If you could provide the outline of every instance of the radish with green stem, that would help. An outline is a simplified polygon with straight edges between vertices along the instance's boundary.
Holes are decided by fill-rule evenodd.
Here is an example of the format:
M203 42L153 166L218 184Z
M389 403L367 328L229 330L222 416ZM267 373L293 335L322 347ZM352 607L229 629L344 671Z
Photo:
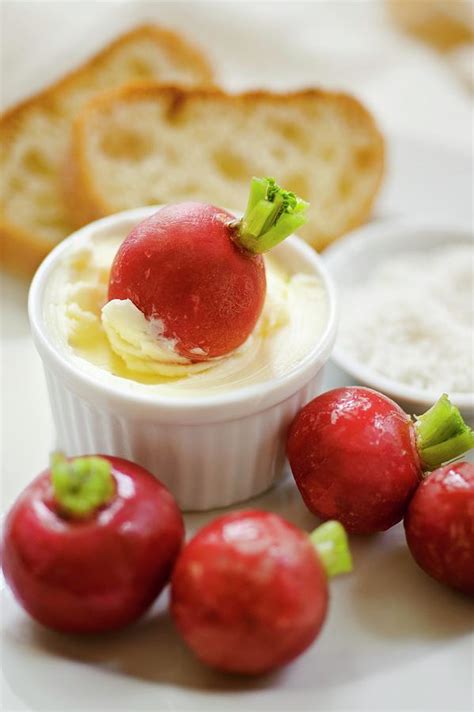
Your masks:
M224 671L245 674L265 673L289 662L303 652L317 637L325 619L328 603L327 577L351 570L351 559L344 530L338 522L327 522L310 535L294 526L278 515L261 510L249 510L221 516L206 526L185 546L178 559L172 577L171 611L179 631L188 645L202 662Z
M108 300L130 300L154 326L160 339L165 339L177 355L193 361L204 361L230 353L245 342L254 328L263 308L266 291L265 267L262 255L284 239L306 222L307 203L281 188L270 178L253 178L246 212L240 220L225 210L208 204L189 202L166 206L135 227L120 246L111 268L108 293Z
M458 409L443 395L431 409L413 421L398 405L385 396L370 389L359 387L334 389L317 397L302 409L291 424L287 444L287 454L296 483L308 508L321 519L338 519L350 533L369 534L388 529L402 519L409 501L422 479L423 473L461 456L474 445L473 432L463 421Z
M56 455L50 468L38 476L20 495L7 516L3 533L2 564L4 575L17 600L32 617L44 625L64 632L93 633L117 629L137 619L153 602L167 582L184 537L182 516L170 492L145 469L129 461L110 456L86 456L69 460Z

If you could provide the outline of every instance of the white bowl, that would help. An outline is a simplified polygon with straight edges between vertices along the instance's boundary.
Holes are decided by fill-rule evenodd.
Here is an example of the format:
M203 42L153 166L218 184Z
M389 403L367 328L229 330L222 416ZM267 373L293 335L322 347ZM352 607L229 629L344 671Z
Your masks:
M341 289L360 284L387 256L409 251L425 251L455 242L473 244L472 226L445 226L423 224L418 221L382 220L370 224L353 232L330 247L324 253L324 260L336 283ZM437 392L419 389L385 377L366 365L357 360L339 347L337 341L331 357L334 363L358 382L384 393L400 404L407 412L419 414L429 408L441 394ZM474 420L474 394L449 392L449 397L460 409L465 419L471 424Z
M53 269L66 252L87 242L91 234L108 235L120 230L125 236L135 224L156 211L156 207L126 211L92 223L78 231L55 248L40 266L32 282L29 297L29 316L34 342L43 362L57 436L57 447L70 456L92 453L110 454L133 460L152 472L171 489L184 510L202 510L229 505L255 496L270 487L283 474L285 459L284 437L287 427L300 408L320 392L324 365L328 359L335 340L337 320L335 290L320 257L299 238L292 236L276 248L275 252L290 270L319 275L324 284L328 302L328 314L325 329L305 358L284 376L237 390L211 395L174 398L134 390L132 381L106 373L98 367L79 368L55 342L44 320L43 308L45 289Z

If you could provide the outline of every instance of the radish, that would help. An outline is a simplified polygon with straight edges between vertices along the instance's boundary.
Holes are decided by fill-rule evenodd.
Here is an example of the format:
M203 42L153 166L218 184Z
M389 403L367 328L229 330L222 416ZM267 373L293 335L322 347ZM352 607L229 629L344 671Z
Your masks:
M465 461L441 468L430 474L419 486L409 504L404 520L407 542L414 559L425 572L439 581L474 596L474 465Z
M7 516L3 536L3 569L6 580L18 601L33 618L44 625L61 631L87 633L116 629L133 621L142 614L159 594L169 578L172 567L182 545L184 532L181 514L170 492L146 470L126 460L105 456L88 456L70 460L58 455L50 469L40 474L20 495Z
M213 205L190 202L166 206L134 228L120 246L111 268L108 292L108 300L130 300L156 328L157 337L166 339L176 354L192 361L204 361L227 354L243 344L252 332L262 311L266 292L265 266L261 254L273 247L306 222L306 203L291 193L280 188L273 179L259 179L253 178L246 213L239 221L230 213Z
M351 564L345 532L337 522L328 522L309 536L276 514L257 510L250 510L221 516L202 529L185 547L178 558L172 577L171 611L177 627L187 644L204 663L223 671L246 674L257 674L267 672L290 661L302 653L316 638L325 619L328 602L327 576L349 571Z
M473 432L463 421L458 411L444 394L433 407L414 422L398 405L385 396L367 388L350 387L332 390L317 397L302 409L291 424L287 444L287 454L296 483L308 508L322 519L338 519L350 533L369 534L388 529L402 519L408 502L422 479L423 471L432 469L461 455L474 445Z

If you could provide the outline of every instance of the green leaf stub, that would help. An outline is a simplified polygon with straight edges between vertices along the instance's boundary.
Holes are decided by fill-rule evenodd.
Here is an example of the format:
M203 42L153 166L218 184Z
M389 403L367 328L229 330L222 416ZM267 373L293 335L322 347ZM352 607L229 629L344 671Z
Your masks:
M110 462L104 458L93 456L80 457L68 460L61 454L54 454L51 459L51 479L56 502L61 512L72 518L84 519L90 516L99 508L105 504L115 495L115 485Z
M433 470L460 457L474 446L474 434L470 427L465 423L458 408L450 402L447 394L443 394L433 406L421 416L415 417L415 428L417 447L424 470Z
M251 183L249 199L245 213L238 225L235 240L247 250L256 253L263 253L269 250L290 235L307 222L307 211L309 204L291 192L280 187L273 178L257 178L253 177Z
M322 562L328 576L329 577L352 571L352 559L346 532L341 523L337 521L330 520L322 524L310 534L310 538Z

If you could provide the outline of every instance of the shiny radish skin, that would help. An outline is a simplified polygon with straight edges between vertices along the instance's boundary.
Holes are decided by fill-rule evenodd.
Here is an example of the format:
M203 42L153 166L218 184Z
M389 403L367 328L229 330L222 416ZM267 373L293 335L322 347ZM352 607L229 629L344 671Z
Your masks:
M111 269L108 294L108 299L130 299L148 320L158 320L164 337L171 341L177 353L193 361L202 361L227 354L244 343L254 328L263 308L266 291L265 269L262 255L249 253L234 242L229 224L235 220L233 215L215 206L193 202L188 202L164 207L134 228L119 248Z
M113 497L88 518L72 519L64 516L58 509L53 490L50 469L41 473L20 495L7 516L3 536L3 573L18 602L37 622L56 630L73 633L93 633L118 629L140 617L159 594L169 579L174 562L181 548L184 535L182 516L170 492L161 483L142 467L120 458L99 456L110 463L115 489Z
M251 334L263 309L266 290L265 266L261 255L274 247L307 222L308 204L293 193L280 187L273 178L255 178L251 180L246 210L240 219L213 205L191 202L166 206L133 229L119 248L111 269L108 296L109 300L130 300L152 324L158 338L167 340L167 346L179 357L184 357L192 361L204 361L226 355L241 346Z
M349 533L370 534L388 529L402 519L408 501L422 479L421 464L416 445L414 425L409 416L392 400L372 390L360 387L335 389L318 396L301 410L291 425L287 442L287 454L296 483L309 510L323 519L338 519Z
M203 663L223 671L244 674L261 674L285 664L300 655L316 638L324 622L328 604L328 588L326 572L308 536L276 514L255 510L221 516L205 527L185 546L178 559L172 577L171 612L179 631L188 645Z
M467 462L461 462L440 468L432 473L421 483L410 502L404 520L407 543L413 557L419 566L430 576L440 582L474 597L474 465Z

